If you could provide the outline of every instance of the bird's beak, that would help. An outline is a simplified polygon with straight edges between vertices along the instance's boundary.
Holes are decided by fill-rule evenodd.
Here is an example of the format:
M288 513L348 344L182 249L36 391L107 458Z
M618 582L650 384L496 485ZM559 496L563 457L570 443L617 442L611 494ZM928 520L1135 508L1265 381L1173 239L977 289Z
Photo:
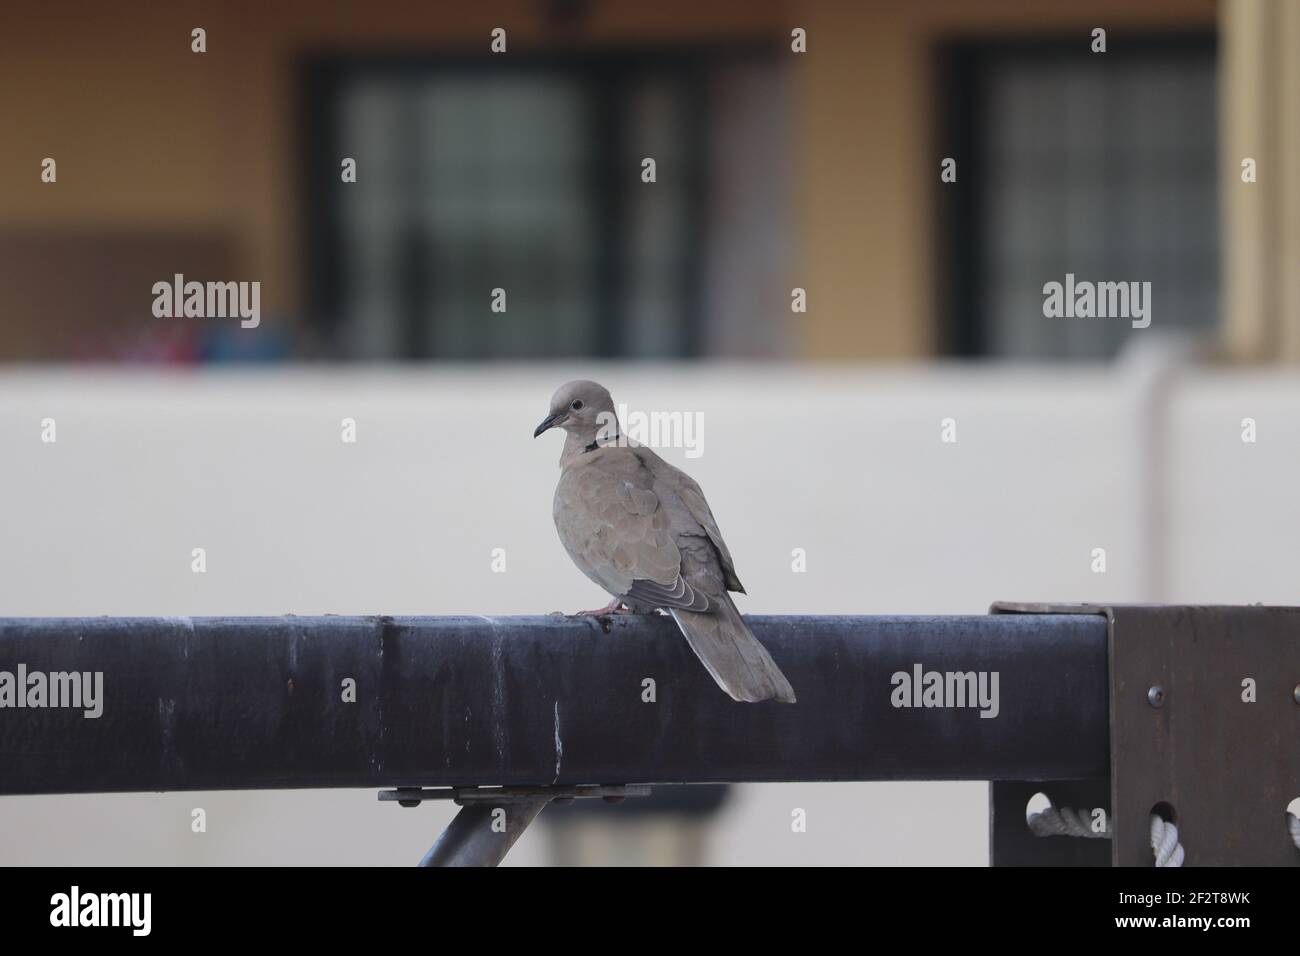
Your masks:
M548 415L537 427L534 432L534 438L538 437L544 432L558 424L567 417L565 412Z

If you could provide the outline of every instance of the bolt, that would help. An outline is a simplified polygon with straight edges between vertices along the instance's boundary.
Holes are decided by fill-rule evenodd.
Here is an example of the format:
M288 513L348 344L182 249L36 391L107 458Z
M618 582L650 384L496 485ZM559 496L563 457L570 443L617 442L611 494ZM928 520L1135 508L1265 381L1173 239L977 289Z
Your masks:
M1159 685L1154 685L1148 689L1147 700L1151 707L1158 709L1162 707L1165 699L1165 693L1163 688Z
M1293 691L1293 698L1297 704L1300 704L1300 684L1297 684Z

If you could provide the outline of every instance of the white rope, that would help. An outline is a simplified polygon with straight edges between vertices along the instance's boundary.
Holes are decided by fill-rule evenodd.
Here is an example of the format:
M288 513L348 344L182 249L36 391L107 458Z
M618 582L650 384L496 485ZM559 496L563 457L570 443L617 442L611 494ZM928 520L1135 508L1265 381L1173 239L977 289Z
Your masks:
M1059 809L1053 806L1049 806L1042 811L1031 814L1028 819L1028 827L1037 836L1070 836L1083 838L1108 839L1111 835L1109 819L1105 831L1096 831L1091 827L1088 814L1067 807Z
M1163 820L1159 815L1153 813L1150 817L1150 841L1155 857L1156 868L1167 867L1182 867L1185 854L1179 842L1177 826L1172 822Z
M1027 822L1030 830L1038 837L1059 836L1099 839L1110 839L1112 835L1109 818L1104 832L1094 830L1086 813L1066 807L1058 808L1049 805L1045 810L1030 813ZM1166 821L1157 814L1150 814L1150 841L1157 867L1182 867L1186 854L1179 840L1178 828L1174 823ZM1296 848L1300 850L1300 816L1287 811L1287 826L1289 834Z
M1030 814L1027 821L1030 830L1038 837L1063 836L1097 839L1109 839L1113 836L1109 817L1104 831L1094 830L1090 824L1090 817L1086 812L1066 807L1049 806L1043 810ZM1155 867L1182 867L1185 854L1178 837L1178 830L1175 824L1166 821L1156 814L1151 814L1150 819L1150 841L1155 858ZM1293 837L1300 848L1300 820L1290 814L1289 825Z

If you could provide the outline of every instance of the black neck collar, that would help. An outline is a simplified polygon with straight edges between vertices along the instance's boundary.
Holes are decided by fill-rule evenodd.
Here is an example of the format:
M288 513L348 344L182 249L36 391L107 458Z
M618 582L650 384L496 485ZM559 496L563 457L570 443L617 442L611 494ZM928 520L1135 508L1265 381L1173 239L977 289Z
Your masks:
M606 447L599 443L598 439L587 445L583 450L584 453L588 453L596 450L600 447ZM606 444L617 443L620 437L618 434L614 434Z

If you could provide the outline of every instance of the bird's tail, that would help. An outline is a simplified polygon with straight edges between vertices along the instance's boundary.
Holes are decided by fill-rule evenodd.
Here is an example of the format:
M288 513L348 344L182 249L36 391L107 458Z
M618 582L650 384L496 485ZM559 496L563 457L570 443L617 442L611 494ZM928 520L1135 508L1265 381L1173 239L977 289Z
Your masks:
M672 615L694 652L721 688L737 701L754 702L772 699L793 704L796 699L791 685L764 647L752 634L728 595L724 594L719 604L708 612L695 612L671 608Z

